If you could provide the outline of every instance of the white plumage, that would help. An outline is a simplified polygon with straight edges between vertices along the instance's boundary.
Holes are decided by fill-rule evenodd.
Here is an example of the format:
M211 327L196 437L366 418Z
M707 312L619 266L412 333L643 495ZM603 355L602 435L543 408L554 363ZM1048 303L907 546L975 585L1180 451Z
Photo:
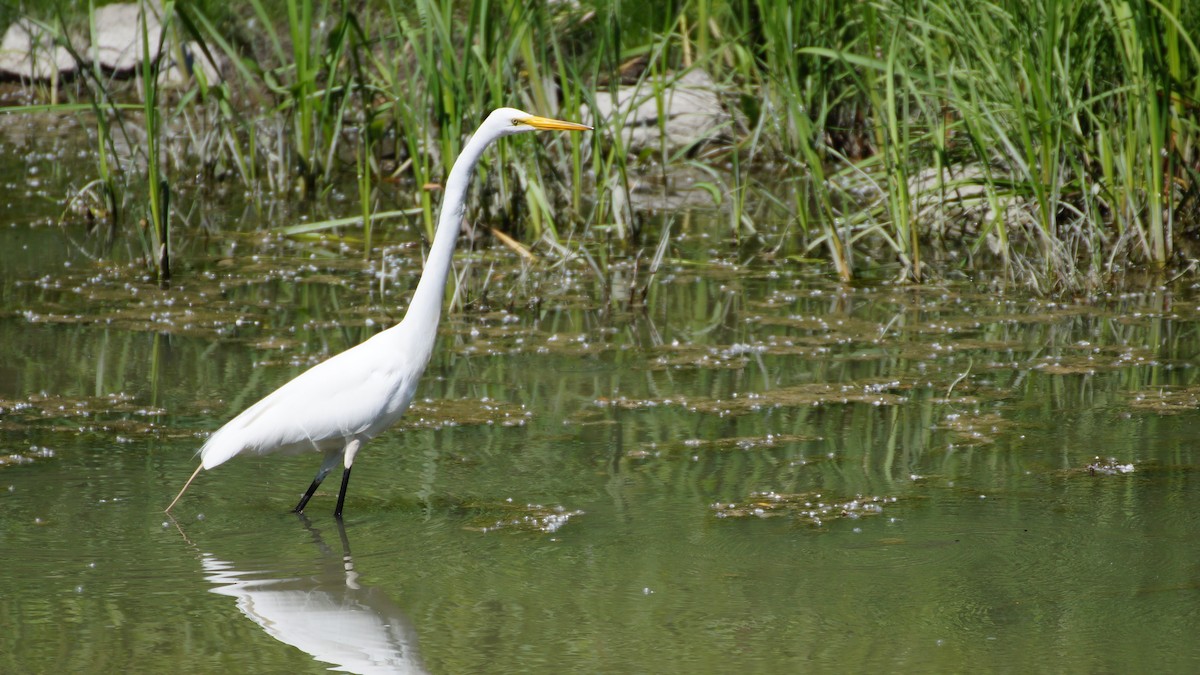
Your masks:
M225 424L206 441L200 452L203 469L212 469L239 454L295 453L305 451L340 451L351 437L366 442L397 421L410 404L420 377L429 358L429 349L415 355L403 350L417 340L405 339L403 323L314 366L253 405Z

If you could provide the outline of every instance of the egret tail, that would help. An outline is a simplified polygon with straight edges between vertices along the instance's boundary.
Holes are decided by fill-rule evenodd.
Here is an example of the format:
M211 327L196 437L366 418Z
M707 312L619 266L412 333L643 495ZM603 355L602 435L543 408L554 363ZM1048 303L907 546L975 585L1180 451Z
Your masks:
M193 481L203 468L203 464L201 464L187 481L183 487L171 503L163 512L168 513L171 509L178 501Z

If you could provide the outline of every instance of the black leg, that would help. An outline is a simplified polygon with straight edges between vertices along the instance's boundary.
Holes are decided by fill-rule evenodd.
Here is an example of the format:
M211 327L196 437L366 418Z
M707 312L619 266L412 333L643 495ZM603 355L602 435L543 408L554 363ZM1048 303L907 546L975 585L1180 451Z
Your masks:
M297 505L293 510L294 513L301 513L319 486L328 474L330 470L323 467L318 473L310 486Z
M344 472L336 508L334 513L335 517L340 520L342 517L343 507L349 479L351 471L351 467L346 467Z

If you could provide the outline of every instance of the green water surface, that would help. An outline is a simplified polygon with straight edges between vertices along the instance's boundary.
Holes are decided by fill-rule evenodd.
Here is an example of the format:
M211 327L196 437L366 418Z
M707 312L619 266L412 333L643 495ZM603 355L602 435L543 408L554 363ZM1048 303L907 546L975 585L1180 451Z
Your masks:
M301 517L288 513L319 464L318 456L238 458L200 476L169 519L162 510L192 471L203 438L250 403L312 364L396 322L419 273L419 245L395 246L391 271L284 242L198 243L179 255L172 289L161 290L136 267L91 259L83 232L19 224L0 228L0 658L0 672L490 672L1196 672L1200 667L1200 485L1197 295L1187 279L1141 292L1052 301L969 282L926 286L838 285L808 265L751 255L704 232L681 231L671 256L652 279L617 260L600 280L583 264L523 269L504 248L460 253L459 272L472 262L468 306L448 313L432 362L407 420L359 453L342 530L332 517L337 481L331 478Z

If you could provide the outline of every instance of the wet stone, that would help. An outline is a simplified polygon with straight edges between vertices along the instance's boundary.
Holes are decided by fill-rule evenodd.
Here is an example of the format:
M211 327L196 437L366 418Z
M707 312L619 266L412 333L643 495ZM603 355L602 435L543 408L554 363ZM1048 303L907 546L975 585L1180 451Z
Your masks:
M1122 475L1132 473L1136 470L1133 463L1122 463L1113 457L1103 458L1097 457L1085 467L1086 471L1091 475Z
M796 434L768 434L763 436L732 437L707 439L693 438L671 443L650 443L627 452L626 456L633 459L642 459L667 455L672 456L706 450L721 452L771 450L802 442L821 441L822 437Z
M952 432L955 445L987 445L995 442L997 438L1010 431L1015 423L996 412L986 412L974 409L963 412L953 412L947 414L936 428Z
M837 404L862 403L872 405L897 405L905 400L902 392L911 388L913 383L896 380L881 380L872 378L855 383L837 384L817 383L789 386L758 392L752 392L719 399L680 396L655 399L631 399L623 397L596 399L596 405L628 410L650 409L666 406L681 407L690 412L728 416L744 415L773 407L798 407Z
M528 410L522 405L484 398L479 399L430 400L414 401L397 426L406 429L438 429L446 427L470 425L494 425L506 427L524 426L532 416L532 412Z
M897 497L869 496L857 495L852 498L834 498L815 492L795 493L753 492L745 501L738 503L715 502L711 507L716 518L758 518L789 517L800 523L819 528L834 521L844 519L855 520L865 517L882 514L886 506L897 502Z
M503 502L470 504L468 507L480 511L465 529L487 533L498 531L553 534L565 525L570 519L585 514L580 510L570 510L560 505L545 506L540 504L517 504L510 500Z
M1156 413L1162 415L1172 415L1190 412L1200 409L1200 386L1164 386L1149 388L1129 394L1127 400L1130 407L1136 411Z

